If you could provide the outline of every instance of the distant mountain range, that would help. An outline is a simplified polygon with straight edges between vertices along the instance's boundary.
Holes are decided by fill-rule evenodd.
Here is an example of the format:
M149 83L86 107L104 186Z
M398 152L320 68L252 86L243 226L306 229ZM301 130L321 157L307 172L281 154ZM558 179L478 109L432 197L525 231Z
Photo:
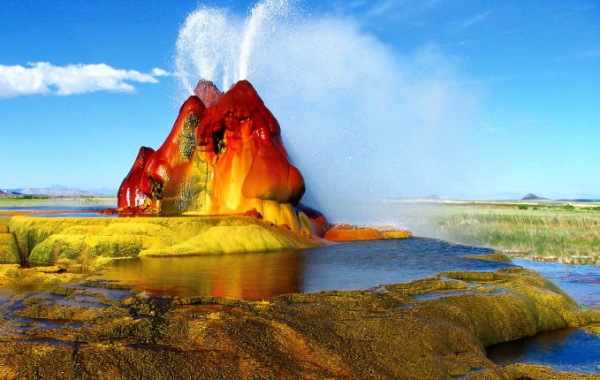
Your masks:
M63 197L102 196L116 196L117 191L112 189L96 189L86 190L76 189L59 186L54 186L49 188L32 188L10 189L4 189L0 190L0 197L25 195L38 196Z
M550 200L550 199L538 196L532 193L530 193L526 195L520 200L533 201L544 201L544 200L560 202L578 202L582 203L589 202L600 202L600 199L568 199L560 199Z
M555 201L562 202L577 202L582 203L591 202L595 203L600 202L600 199L558 199Z

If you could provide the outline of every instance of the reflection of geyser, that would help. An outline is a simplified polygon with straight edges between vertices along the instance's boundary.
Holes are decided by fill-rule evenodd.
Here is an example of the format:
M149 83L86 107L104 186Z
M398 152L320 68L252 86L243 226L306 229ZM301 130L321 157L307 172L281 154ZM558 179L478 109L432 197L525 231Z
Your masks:
M263 253L239 253L228 255L162 258L140 258L128 260L117 260L102 274L103 278L133 285L140 289L155 295L190 297L196 296L213 297L223 297L235 299L269 299L283 294L298 293L302 290L302 256L293 251Z
M318 17L303 15L292 6L293 2L280 0L264 0L253 7L247 19L242 19L222 8L201 8L190 15L180 30L175 59L175 74L182 88L180 101L188 96L199 78L214 81L224 90L240 79L249 79L282 126L284 143L293 162L303 174L308 190L302 202L321 211L333 221L356 222L352 218L359 206L356 201L401 197L416 197L434 194L442 195L447 186L465 187L460 166L470 150L458 148L468 143L457 130L463 128L465 117L474 107L474 96L462 89L454 76L454 68L450 60L434 48L424 48L407 57L399 56L374 36L364 33L355 21L338 17ZM387 224L400 224L396 219L380 221Z

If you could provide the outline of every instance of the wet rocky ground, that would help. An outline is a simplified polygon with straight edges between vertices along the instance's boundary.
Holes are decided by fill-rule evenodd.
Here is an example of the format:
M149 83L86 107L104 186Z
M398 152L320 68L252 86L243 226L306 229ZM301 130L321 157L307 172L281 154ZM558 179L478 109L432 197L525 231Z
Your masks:
M211 258L211 275L194 276L190 289L184 290L178 282L171 292L156 291L156 278L165 275L163 271L148 273L148 262L116 266L128 276L110 277L105 256L97 266L67 265L59 260L53 265L37 267L15 264L0 264L0 379L409 379L598 379L596 373L556 372L548 366L488 359L486 347L568 328L597 337L600 331L600 311L580 305L537 272L512 265L507 257L475 248L471 256L464 247L433 240L408 239L375 246L368 244L342 245L305 251L225 255ZM24 254L17 249L18 241L34 247L41 235L23 234L19 241L9 230L7 219L0 222L0 250L8 261ZM171 263L175 272L165 276L173 278L184 277L182 269L195 261L186 261L172 257L152 262L153 267ZM66 244L48 250L50 257L70 254ZM94 243L83 253L96 253ZM202 262L197 268L207 268L207 262Z
M542 331L584 326L592 331L600 319L599 312L581 307L555 286L534 272L520 268L505 268L490 272L448 272L416 281L351 291L325 291L307 294L288 294L265 300L239 300L215 297L158 297L124 284L81 273L54 272L52 268L20 268L14 265L4 265L0 267L2 290L0 294L0 378L11 379L300 379L521 379L598 378L593 375L552 372L548 367L520 364L499 366L487 358L485 346L530 336Z

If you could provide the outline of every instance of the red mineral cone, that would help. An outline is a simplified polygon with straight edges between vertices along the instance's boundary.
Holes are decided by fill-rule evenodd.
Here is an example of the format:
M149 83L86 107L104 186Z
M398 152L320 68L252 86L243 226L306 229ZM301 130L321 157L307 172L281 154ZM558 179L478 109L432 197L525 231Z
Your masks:
M118 196L118 211L121 213L130 213L141 212L152 207L151 184L150 180L145 173L145 168L149 159L155 151L151 148L145 147L141 147L132 167L130 171L123 181L119 189Z
M188 162L192 159L196 146L196 134L199 122L206 107L197 96L190 96L182 106L180 110L171 132L163 144L151 157L146 167L146 175L150 178L152 185L152 192L153 196L160 200L162 197L164 187L168 181L172 171L175 167Z
M282 142L279 124L248 81L239 81L213 105L206 110L198 131L198 143L207 147L203 150L213 159L216 154L215 174L213 192L219 199L216 205L239 212L244 212L251 208L251 200L274 201L278 203L296 205L304 193L304 181L299 171L290 162Z
M328 225L324 216L316 211L298 211L296 207L305 192L304 180L299 170L291 163L282 141L280 126L250 83L244 80L238 82L225 93L221 93L212 82L201 80L196 87L195 92L183 105L171 132L162 146L141 164L136 163L136 179L145 188L130 188L141 192L152 201L142 212L158 212L171 215L192 212L199 214L244 214L261 215L263 219L272 223L288 227L295 231L303 231L322 236ZM119 192L119 206L132 204L125 193Z

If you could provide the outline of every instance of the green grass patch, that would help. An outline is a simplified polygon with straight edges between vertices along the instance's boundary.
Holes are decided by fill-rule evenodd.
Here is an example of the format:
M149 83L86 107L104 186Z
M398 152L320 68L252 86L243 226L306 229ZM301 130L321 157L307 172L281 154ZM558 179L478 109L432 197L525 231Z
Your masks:
M514 257L525 257L543 260L554 260L567 263L600 265L600 208L567 204L538 204L532 205L512 204L512 208L507 204L486 203L481 204L464 204L446 206L433 220L437 234L442 238L462 243L489 247L501 250Z

